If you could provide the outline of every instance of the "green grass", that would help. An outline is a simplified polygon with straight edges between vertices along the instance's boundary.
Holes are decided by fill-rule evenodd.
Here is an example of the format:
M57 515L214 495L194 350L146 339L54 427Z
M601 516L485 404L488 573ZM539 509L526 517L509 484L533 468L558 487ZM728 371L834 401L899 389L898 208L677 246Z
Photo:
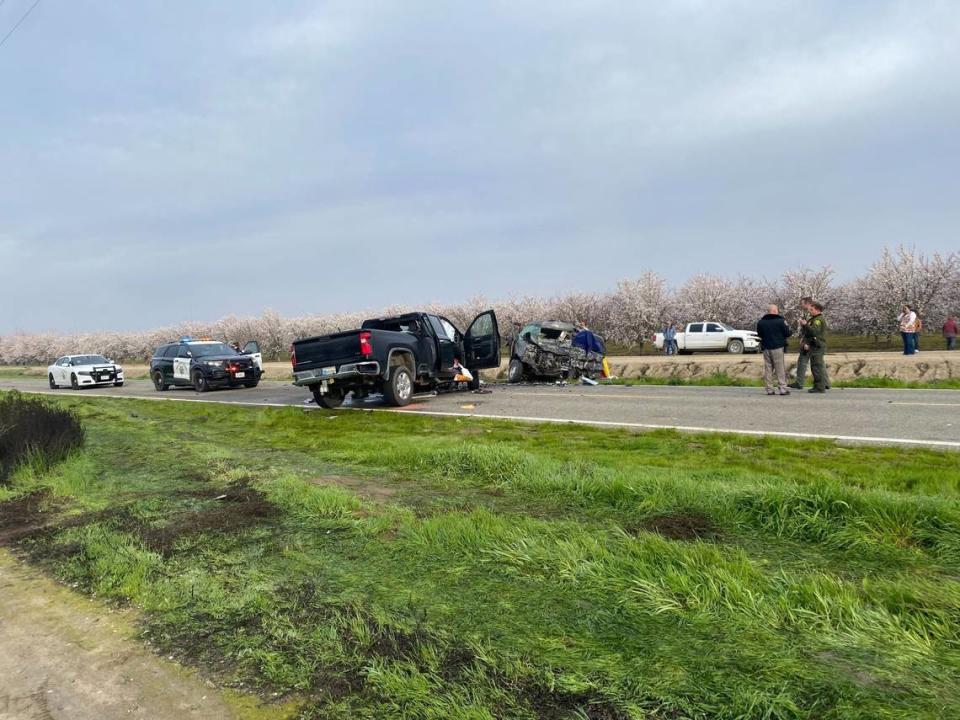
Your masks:
M763 387L762 379L733 377L723 371L718 371L706 376L695 378L665 377L617 378L609 382L615 385L703 386ZM830 380L833 388L878 388L901 389L939 389L960 390L960 378L951 378L923 381L908 381L882 376L865 376L850 380ZM806 385L810 386L809 379Z
M365 413L60 398L56 402L77 411L86 425L86 447L51 472L25 468L13 477L17 493L45 492L49 508L59 511L60 527L24 539L20 550L87 592L134 604L143 611L146 636L164 652L203 667L221 682L299 698L302 718L943 718L960 703L960 464L958 455L917 449L843 447L827 442L618 431Z

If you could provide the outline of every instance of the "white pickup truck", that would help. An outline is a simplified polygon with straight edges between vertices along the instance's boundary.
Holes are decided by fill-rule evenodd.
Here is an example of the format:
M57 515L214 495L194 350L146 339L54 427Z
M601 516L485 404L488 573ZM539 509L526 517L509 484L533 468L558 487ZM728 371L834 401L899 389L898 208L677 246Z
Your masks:
M702 321L688 324L684 332L676 333L677 349L680 354L690 354L696 352L727 352L733 354L741 354L745 352L758 352L760 348L760 339L755 331L737 330L723 323L711 321ZM664 333L657 333L653 338L656 348L662 350L664 346Z

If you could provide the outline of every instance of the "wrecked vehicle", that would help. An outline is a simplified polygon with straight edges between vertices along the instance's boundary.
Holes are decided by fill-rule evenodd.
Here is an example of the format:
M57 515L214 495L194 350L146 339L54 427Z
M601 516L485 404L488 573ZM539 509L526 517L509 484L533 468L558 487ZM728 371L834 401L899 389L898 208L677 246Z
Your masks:
M510 359L507 379L511 384L527 380L576 380L584 377L594 380L602 376L605 348L601 338L588 330L579 328L572 323L561 321L537 321L524 326L510 343Z

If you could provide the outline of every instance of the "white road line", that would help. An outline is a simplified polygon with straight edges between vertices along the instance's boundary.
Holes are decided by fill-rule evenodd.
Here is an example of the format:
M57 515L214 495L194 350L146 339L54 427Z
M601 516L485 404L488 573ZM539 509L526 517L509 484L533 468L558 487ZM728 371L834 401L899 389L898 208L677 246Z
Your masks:
M450 412L444 411L418 410L382 408L367 408L378 411L405 414L430 415L479 419L511 420L516 421L561 424L575 424L595 426L658 430L674 430L683 432L782 437L797 439L814 439L876 444L903 444L907 445L940 448L960 449L960 441L945 441L890 437L857 436L739 429L625 422L542 417Z
M960 442L907 438L840 435L691 426L542 417L504 415L378 407L344 407L343 410L386 412L400 414L431 415L436 416L558 424L568 424L635 429L660 430L673 430L682 432L777 437L805 440L815 439L870 444L893 444L935 448L960 449ZM252 407L300 408L307 410L318 410L316 406L270 402L234 401L193 398L135 396L100 393L85 391L80 395L69 395L55 390L22 390L26 393L67 397L102 397L120 399L175 402L206 403Z
M116 399L154 401L201 403L231 405L254 407L302 407L296 404L273 402L237 401L200 398L174 397L164 396L160 397L112 394L92 392L88 390L80 391L76 394L71 394L56 390L38 390L16 390L22 393L81 398L86 397L96 397ZM306 409L317 409L309 406L302 406Z
M903 401L889 401L891 402L888 404L901 405L937 407L956 407L960 408L960 403L947 403L925 402Z

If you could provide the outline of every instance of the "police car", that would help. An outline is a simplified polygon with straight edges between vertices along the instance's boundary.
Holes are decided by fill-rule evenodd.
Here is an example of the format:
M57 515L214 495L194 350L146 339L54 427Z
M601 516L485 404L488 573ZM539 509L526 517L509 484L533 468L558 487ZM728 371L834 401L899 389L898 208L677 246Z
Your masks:
M156 391L166 391L171 386L191 386L198 392L204 392L212 388L244 386L250 388L257 386L262 376L262 357L258 343L254 341L248 342L240 352L227 343L210 340L197 340L187 337L175 342L164 344L157 348L151 360L150 373Z
M61 357L48 367L48 379L50 388L55 389L59 387L68 385L74 389L83 387L113 385L122 386L124 382L123 368L99 354L86 354L82 355L70 355Z

